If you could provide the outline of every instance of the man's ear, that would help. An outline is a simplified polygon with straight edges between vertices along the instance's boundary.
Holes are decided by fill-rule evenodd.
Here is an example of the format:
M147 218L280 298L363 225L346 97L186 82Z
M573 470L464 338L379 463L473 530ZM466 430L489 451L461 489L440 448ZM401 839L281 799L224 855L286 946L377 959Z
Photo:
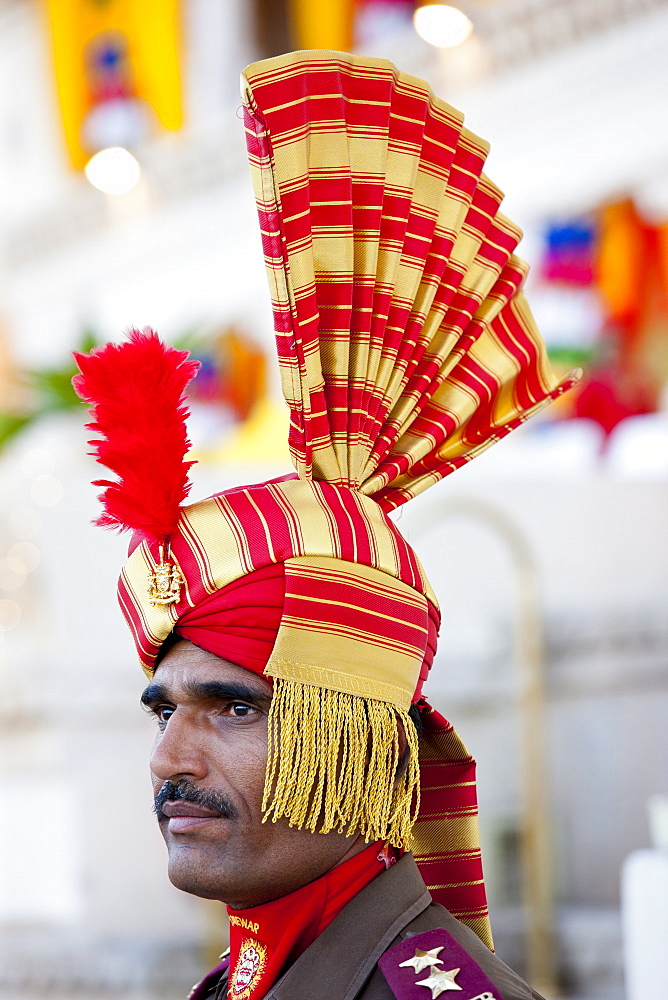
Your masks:
M404 775L408 766L410 752L403 722L400 718L397 721L398 728L399 756L395 779L396 784ZM422 722L418 706L415 704L410 707L408 714L411 720L411 724L415 725L419 739L422 732Z

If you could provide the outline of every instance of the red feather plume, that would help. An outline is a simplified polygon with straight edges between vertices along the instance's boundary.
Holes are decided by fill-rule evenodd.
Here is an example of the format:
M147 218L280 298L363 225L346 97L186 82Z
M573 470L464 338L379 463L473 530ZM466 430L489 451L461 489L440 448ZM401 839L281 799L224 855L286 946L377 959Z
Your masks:
M188 472L194 462L183 461L190 446L185 423L188 413L183 394L187 384L196 374L200 362L187 360L189 353L166 346L149 327L141 332L133 328L127 342L97 348L87 355L75 353L74 357L81 373L73 378L73 385L79 396L90 404L94 421L86 426L103 436L88 443L93 447L92 455L118 477L118 481L98 480L93 485L105 487L99 498L104 509L96 524L121 530L133 529L149 540L165 542L175 530L180 514L180 506L190 491Z

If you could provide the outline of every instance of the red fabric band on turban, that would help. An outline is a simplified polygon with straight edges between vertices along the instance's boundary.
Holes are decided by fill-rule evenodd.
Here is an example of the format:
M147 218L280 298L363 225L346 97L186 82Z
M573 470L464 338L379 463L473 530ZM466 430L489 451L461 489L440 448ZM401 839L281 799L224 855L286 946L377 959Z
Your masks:
M422 696L422 689L431 668L436 651L440 624L440 614L436 607L428 600L428 610L429 616L427 646L417 683L415 692L412 699L413 704L419 701Z
M285 597L285 572L283 563L274 563L249 573L220 591L216 591L181 616L174 630L178 635L203 649L262 676L273 649L283 613ZM438 611L429 603L428 643L413 702L418 700L432 664L437 644L439 621Z
M261 676L272 652L283 613L285 593L285 576L283 563L274 563L248 574L224 588L213 593L181 616L174 630L178 635L199 647Z

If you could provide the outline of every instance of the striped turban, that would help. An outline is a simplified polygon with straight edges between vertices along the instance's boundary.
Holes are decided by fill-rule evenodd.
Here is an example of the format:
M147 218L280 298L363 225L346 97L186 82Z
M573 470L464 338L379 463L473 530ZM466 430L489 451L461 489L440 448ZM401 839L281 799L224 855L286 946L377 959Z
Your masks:
M297 475L227 491L179 509L167 530L140 524L119 584L119 598L145 671L151 676L163 643L172 632L270 679L273 685L264 804L265 817L322 832L337 829L412 847L432 894L490 944L478 838L474 763L451 725L428 706L420 694L436 647L439 605L414 551L389 517L391 511L479 454L569 387L577 376L556 380L521 289L527 267L513 255L521 232L499 212L502 194L482 172L488 146L464 127L462 114L432 95L427 85L385 61L326 51L291 53L252 65L242 75L247 144L272 299L283 391L291 413L289 443ZM89 383L102 354L80 359L80 393L95 402ZM401 726L409 744L409 765L397 780ZM424 726L421 741L407 711L418 702ZM172 351L177 368L190 378L183 355ZM141 343L141 334L114 355Z

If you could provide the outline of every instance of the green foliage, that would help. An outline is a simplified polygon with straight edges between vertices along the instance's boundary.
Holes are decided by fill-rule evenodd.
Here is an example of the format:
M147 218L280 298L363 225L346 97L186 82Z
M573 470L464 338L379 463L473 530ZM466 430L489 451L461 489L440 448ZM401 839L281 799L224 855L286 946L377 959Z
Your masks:
M62 366L31 369L20 372L20 380L26 390L27 403L23 410L16 412L0 410L0 453L25 429L46 415L80 410L84 416L87 411L72 387L72 378L79 372L70 353ZM206 336L201 325L195 325L177 336L171 343L180 350L189 350L195 357L206 348ZM88 353L101 342L92 329L85 328L74 350L79 353Z
M22 415L0 412L0 452L2 452L9 442L27 427L35 421L37 414L33 413Z
M54 413L60 413L81 408L83 404L73 389L71 381L78 370L70 354L66 362L62 367L41 368L23 371L20 377L27 389L30 402L22 413L0 411L0 452L23 431L44 416ZM98 342L93 331L85 329L76 348L77 352L88 353Z
M568 347L548 347L548 355L550 360L565 367L582 367L590 364L595 356L595 350L592 348L582 348L570 346Z

